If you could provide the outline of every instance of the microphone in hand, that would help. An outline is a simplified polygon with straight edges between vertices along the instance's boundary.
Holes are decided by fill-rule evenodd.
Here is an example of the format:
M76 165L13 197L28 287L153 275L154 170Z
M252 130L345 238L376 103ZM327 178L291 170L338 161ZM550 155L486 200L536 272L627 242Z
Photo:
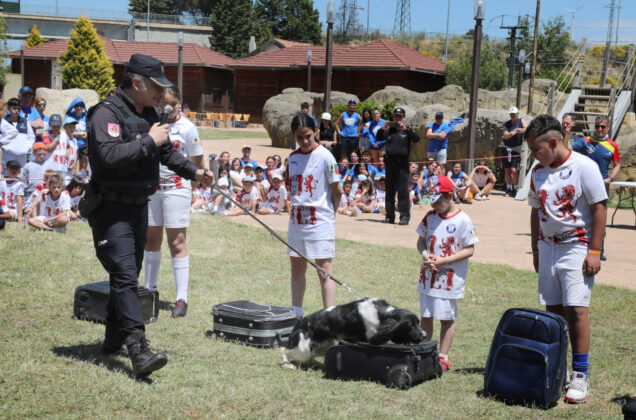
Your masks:
M168 115L173 111L173 107L172 106L168 104L164 104L162 108L161 114L160 117L160 125L163 125L167 123Z

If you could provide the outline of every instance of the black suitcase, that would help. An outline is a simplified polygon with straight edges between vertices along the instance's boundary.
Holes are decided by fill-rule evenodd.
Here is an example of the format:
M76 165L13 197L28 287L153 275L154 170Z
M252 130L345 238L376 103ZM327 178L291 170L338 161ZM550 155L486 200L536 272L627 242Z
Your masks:
M293 309L285 307L270 305L244 300L218 304L212 307L213 322L213 332L208 331L207 336L212 334L224 339L240 341L250 345L277 348L285 345L297 321L296 315Z
M92 283L79 286L75 289L74 308L74 316L79 319L87 320L100 323L106 323L106 308L109 297L110 291L109 281ZM138 286L138 296L144 323L148 324L156 321L159 313L159 296L158 291L151 291L142 286Z
M519 404L532 404L545 408L553 407L560 398L565 377L568 348L568 323L563 317L543 310L524 308L510 308L503 314L493 338L485 369L484 380L485 393L498 399Z
M425 380L441 376L443 371L439 361L439 355L437 349L437 341L430 341L415 345L392 345L388 344L376 346L366 343L351 343L343 340L337 345L329 349L325 356L325 373L327 378L333 379L356 380L368 380L382 383L389 387L406 389Z

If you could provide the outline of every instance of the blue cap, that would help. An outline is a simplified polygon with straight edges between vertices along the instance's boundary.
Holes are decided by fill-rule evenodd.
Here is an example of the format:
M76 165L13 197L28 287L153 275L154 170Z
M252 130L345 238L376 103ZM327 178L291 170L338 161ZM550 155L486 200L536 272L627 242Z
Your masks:
M49 118L49 126L62 126L62 117L58 114L51 114Z
M27 86L23 86L19 91L19 94L30 93L30 94L34 94L34 93L31 87Z
M348 104L354 104L358 103L354 100L352 99L348 101Z
M68 115L66 115L64 121L64 125L71 124L77 124L79 121L73 117ZM49 125L51 125L50 122L49 120Z

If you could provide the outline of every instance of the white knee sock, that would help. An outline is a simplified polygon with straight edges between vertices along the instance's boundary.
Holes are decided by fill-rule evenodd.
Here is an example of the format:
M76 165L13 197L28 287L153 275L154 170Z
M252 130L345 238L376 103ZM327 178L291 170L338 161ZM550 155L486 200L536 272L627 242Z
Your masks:
M187 303L187 299L189 276L189 256L182 258L172 258L172 264L175 281L176 288L177 292L177 300L182 299Z
M145 269L145 287L151 290L156 290L157 288L159 272L162 255L162 251L161 250L157 251L144 251Z

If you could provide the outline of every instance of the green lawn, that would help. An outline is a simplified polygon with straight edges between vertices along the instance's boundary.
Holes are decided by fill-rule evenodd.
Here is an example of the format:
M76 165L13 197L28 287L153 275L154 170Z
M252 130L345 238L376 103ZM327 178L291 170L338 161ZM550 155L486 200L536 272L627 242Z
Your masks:
M465 299L460 302L456 336L451 353L452 370L439 379L423 383L407 391L392 390L375 383L326 380L320 371L292 371L279 367L280 356L277 351L253 348L204 337L205 331L212 328L211 307L217 303L239 299L250 299L283 306L289 303L289 264L282 245L262 229L236 224L226 219L204 215L194 216L188 234L191 262L191 281L188 317L172 320L168 309L161 310L158 322L147 327L152 347L166 351L170 360L166 368L152 374L150 383L133 380L129 360L120 357L104 358L99 355L104 326L71 318L74 287L107 278L95 257L88 225L74 222L65 235L32 232L12 223L0 235L0 356L0 410L3 418L260 418L376 418L380 419L539 418L620 418L620 405L611 400L636 393L636 292L604 286L595 286L592 310L591 402L578 406L560 405L548 411L508 405L478 396L483 386L483 370L494 330L504 309L515 306L537 307L535 274L502 266L471 264ZM364 295L380 297L417 312L419 304L416 292L419 262L415 249L388 247L338 240L334 274ZM164 245L160 284L162 302L171 302L176 298L168 250ZM320 308L320 294L315 274L310 273L305 308L310 312ZM338 287L337 302L344 303L354 298L343 289Z
M237 130L226 130L220 129L202 128L198 128L200 136L202 140L223 140L239 138L270 138L266 132L261 132L245 130L235 129Z

